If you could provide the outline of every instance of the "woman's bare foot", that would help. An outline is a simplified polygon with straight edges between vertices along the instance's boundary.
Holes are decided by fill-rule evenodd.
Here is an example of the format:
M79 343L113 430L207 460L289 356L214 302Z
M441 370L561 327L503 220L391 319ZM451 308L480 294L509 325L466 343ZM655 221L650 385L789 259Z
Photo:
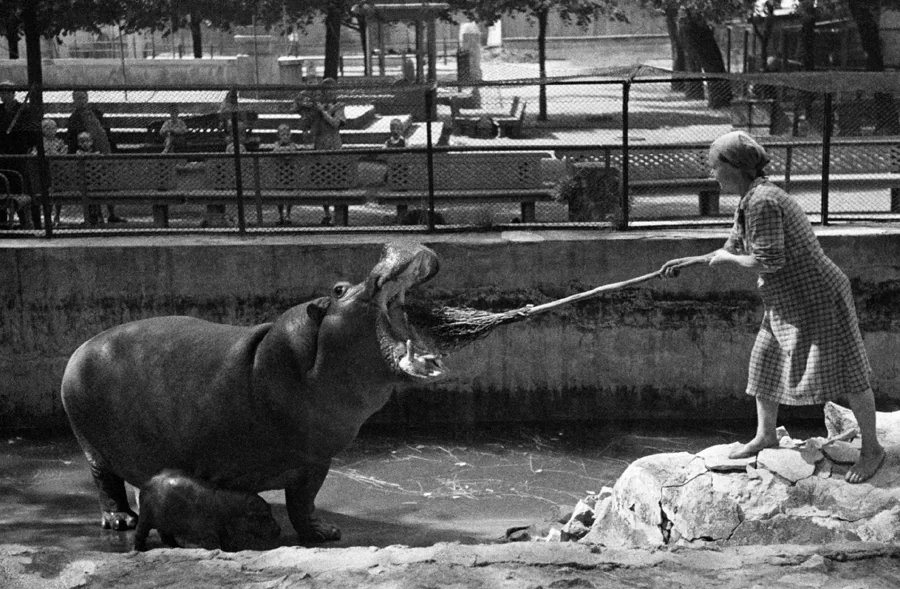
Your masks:
M731 459L747 458L755 455L764 448L778 447L779 442L776 437L760 437L758 436L746 444L740 446L729 453L728 457Z
M858 459L845 475L845 479L848 483L855 484L861 483L869 479L876 474L883 463L886 455L884 449L880 447L872 453L871 451L865 454L861 453Z

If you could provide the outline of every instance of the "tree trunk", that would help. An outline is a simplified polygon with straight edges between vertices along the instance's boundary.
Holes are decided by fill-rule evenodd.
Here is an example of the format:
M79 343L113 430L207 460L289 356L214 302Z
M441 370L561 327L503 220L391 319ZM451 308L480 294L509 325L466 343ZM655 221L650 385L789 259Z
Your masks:
M696 49L688 42L686 29L685 28L686 20L683 9L678 8L676 14L676 26L677 36L684 55L684 72L689 74L692 73L701 73L700 63L696 53ZM702 100L705 96L703 82L694 80L684 80L681 85L681 90L685 93L685 97Z
M192 12L190 15L190 27L193 49L193 57L200 60L203 56L201 28L202 19L200 15Z
M697 59L700 67L705 74L720 73L725 73L725 63L712 30L703 18L688 11L683 11L683 17L679 19L689 53ZM732 98L730 81L726 79L708 80L709 90L709 96L708 103L711 108L721 108L729 105Z
M5 36L8 42L9 59L20 59L18 44L20 38L19 33L20 20L12 14L5 23Z
M325 49L325 56L323 78L331 78L336 80L338 77L340 54L340 30L342 18L341 4L337 1L330 2L326 13L325 26L326 30Z
M541 82L539 89L539 110L538 119L542 121L547 121L547 97L545 81L546 79L546 43L548 12L546 8L541 10L537 13L539 28L538 42L539 74Z
M816 9L812 1L807 0L801 4L801 29L800 36L801 56L802 69L805 71L813 71L815 68L815 25L817 14Z
M884 71L884 59L879 29L880 11L880 0L856 0L847 3L853 18L856 23L860 39L866 55L866 70L876 72ZM900 134L900 112L891 93L881 92L874 92L873 114L876 120L874 134L881 135L889 135Z
M360 13L356 15L357 24L360 40L362 50L364 67L368 64L371 68L371 61L368 44L368 24L365 14ZM363 72L365 76L372 76L371 70Z
M672 2L666 6L665 12L667 31L669 36L672 56L672 69L673 73L684 73L686 70L686 60L685 51L679 36L677 24L678 8L677 3ZM685 91L685 85L684 81L674 77L671 84L672 91Z

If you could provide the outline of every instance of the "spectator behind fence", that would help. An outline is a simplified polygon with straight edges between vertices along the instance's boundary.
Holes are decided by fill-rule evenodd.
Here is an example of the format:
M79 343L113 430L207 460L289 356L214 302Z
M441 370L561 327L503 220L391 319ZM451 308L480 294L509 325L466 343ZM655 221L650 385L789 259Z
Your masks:
M231 134L232 113L236 113L238 118L239 126L246 130L249 126L249 113L238 106L238 95L236 89L231 89L226 94L218 110L219 119L222 130L227 134Z
M81 144L80 135L85 132L89 134L95 153L108 154L115 151L115 145L112 139L109 128L103 124L103 112L89 103L89 97L87 91L75 90L72 94L74 109L67 122L67 142L69 153L78 153ZM107 221L111 223L122 223L128 220L116 215L114 205L108 203L107 207L108 215Z
M292 141L292 132L289 125L282 123L277 127L277 139L271 148L273 152L296 152L301 150L300 146ZM282 205L277 205L279 216L279 225L291 225L291 213L292 205L288 204Z
M77 148L75 152L76 155L89 155L101 153L94 143L92 135L86 131L81 131L77 137ZM104 222L100 205L92 204L88 204L88 215L87 222L91 225L103 224Z
M245 128L243 124L239 122L238 127L239 151L241 153L247 152L245 144L246 139L245 134ZM228 131L225 136L225 153L234 153L235 151L232 132Z
M58 128L54 120L45 117L41 122L41 127L43 139L44 152L46 156L56 156L68 154L68 148L65 142L57 136ZM61 205L57 203L54 207L54 214L53 225L59 225L60 219ZM52 176L50 182L52 186Z
M164 142L164 147L162 153L174 153L182 150L184 140L188 132L188 128L184 120L180 118L179 109L178 104L174 103L170 105L168 120L164 121L160 129L160 134L163 138Z
M385 144L385 148L406 148L406 141L403 134L404 130L402 122L399 118L393 118L390 122L390 135Z
M335 80L331 78L325 78L321 85L320 100L314 103L311 119L309 123L313 142L313 149L318 150L337 150L342 148L342 140L340 134L340 129L346 121L344 104L336 100ZM323 205L325 216L322 221L323 225L331 225L331 214L329 205Z
M12 82L0 82L0 155L26 155L40 142L39 126L35 114L29 106L16 100ZM0 161L0 169L7 169L16 173L3 175L9 183L10 193L23 195L15 204L22 226L28 228L33 226L40 227L41 220L38 207L32 207L33 193L30 178L28 161L4 159ZM1 216L6 217L7 207L2 207Z

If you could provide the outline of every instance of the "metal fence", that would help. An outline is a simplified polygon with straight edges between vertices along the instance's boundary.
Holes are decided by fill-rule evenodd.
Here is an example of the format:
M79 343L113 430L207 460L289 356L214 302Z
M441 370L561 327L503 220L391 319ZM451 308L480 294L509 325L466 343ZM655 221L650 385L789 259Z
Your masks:
M900 220L900 136L895 77L891 74L846 76L743 75L679 77L649 67L580 78L424 85L357 81L332 86L148 88L44 88L41 94L47 138L34 153L0 156L0 231L5 235L212 232L259 233L330 231L448 231L536 227L618 229L730 223L739 196L720 194L705 162L709 143L725 132L741 128L758 137L770 153L769 175L801 203L814 222ZM340 103L344 122L327 142L317 130L316 105ZM26 113L4 131L37 133L39 117ZM89 107L74 111L73 90L88 91ZM182 120L187 131L167 134L172 116ZM105 128L106 141L97 137L91 117ZM24 102L28 88L19 88L15 98ZM392 125L401 143L390 142Z

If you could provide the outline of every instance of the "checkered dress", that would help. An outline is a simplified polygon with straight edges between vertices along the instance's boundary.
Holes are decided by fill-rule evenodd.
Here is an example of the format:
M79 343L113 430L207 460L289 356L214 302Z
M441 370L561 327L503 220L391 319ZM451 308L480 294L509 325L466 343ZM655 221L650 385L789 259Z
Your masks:
M758 285L764 306L764 316L750 359L747 394L788 405L820 404L841 396L864 392L870 386L868 377L871 370L862 340L848 278L824 253L804 212L794 199L764 178L756 179L738 206L732 231L724 247L734 254L753 254L760 264Z

